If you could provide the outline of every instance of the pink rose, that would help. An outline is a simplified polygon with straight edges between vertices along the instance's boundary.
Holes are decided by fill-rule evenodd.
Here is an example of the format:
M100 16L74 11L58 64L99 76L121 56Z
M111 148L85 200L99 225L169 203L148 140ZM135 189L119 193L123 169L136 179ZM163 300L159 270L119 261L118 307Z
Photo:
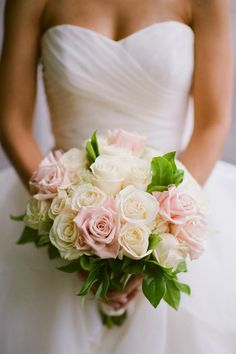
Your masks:
M198 219L192 220L187 221L187 223L182 225L172 225L171 231L175 236L183 245L187 246L187 251L191 259L195 259L199 258L205 249L206 224L203 219L199 218Z
M183 224L192 219L196 218L199 214L199 210L197 205L194 199L187 194L182 191L174 186L171 186L167 191L161 192L154 192L153 194L159 203L160 205L160 215L166 220L175 224Z
M92 251L99 257L104 259L107 258L116 258L118 254L119 248L118 235L120 228L120 221L118 213L115 211L114 206L111 200L110 200L103 205L95 209L90 209L83 207L78 215L75 219L75 222L80 230L81 236L83 240L83 244L89 246Z
M30 181L30 188L32 193L35 194L35 198L41 200L52 199L57 195L59 188L63 189L69 187L71 183L70 176L70 172L61 165L60 159L63 154L59 151L55 151L54 153L50 152L48 156L44 158L40 164L37 169L33 174Z
M127 132L121 129L118 129L111 132L111 131L108 132L108 136L107 141L109 145L115 145L122 148L129 150L131 150L135 155L139 155L142 151L144 148L146 144L146 138L137 134L138 133L133 133Z

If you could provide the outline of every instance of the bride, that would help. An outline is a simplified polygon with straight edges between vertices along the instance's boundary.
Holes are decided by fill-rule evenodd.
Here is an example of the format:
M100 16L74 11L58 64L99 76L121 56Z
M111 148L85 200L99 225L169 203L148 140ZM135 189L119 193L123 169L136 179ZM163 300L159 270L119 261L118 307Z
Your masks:
M235 255L236 167L222 162L216 163L220 155L230 123L233 73L229 10L229 1L215 0L110 0L41 0L32 2L28 0L8 0L5 13L5 36L0 68L0 120L1 142L20 178L10 169L0 173L1 198L0 233L0 354L126 354L132 352L139 354L233 354L236 350L236 292L235 277L236 259ZM117 293L107 300L116 308L129 303L130 309L129 318L122 327L109 330L101 325L94 300L90 299L83 306L76 295L80 279L74 274L69 276L57 271L58 261L49 261L45 250L29 246L20 247L15 245L21 226L9 220L9 214L21 212L29 195L19 179L27 186L29 178L43 157L32 135L32 119L36 94L37 66L39 58L43 64L45 86L56 147L66 149L77 146L96 128L101 134L108 129L119 128L138 132L149 137L149 144L164 151L177 150L180 158L199 183L203 185L211 206L210 226L211 230L207 250L202 258L191 266L184 278L192 287L192 297L183 297L179 311L175 312L162 303L155 311L137 290L138 283L128 285L122 300ZM186 133L188 104L192 96L194 104L194 129L186 146L183 138Z

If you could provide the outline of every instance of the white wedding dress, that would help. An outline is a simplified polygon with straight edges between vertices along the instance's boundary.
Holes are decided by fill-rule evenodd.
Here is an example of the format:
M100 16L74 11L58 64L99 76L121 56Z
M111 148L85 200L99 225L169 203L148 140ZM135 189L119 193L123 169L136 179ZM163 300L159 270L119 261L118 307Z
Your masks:
M79 280L75 273L68 275L57 270L60 260L49 261L46 249L36 249L33 245L19 246L15 244L23 225L9 220L9 214L16 214L23 211L28 196L12 169L0 173L1 198L0 235L0 354L146 354L236 354L236 229L235 225L236 205L236 167L219 161L204 189L211 205L210 225L211 231L207 250L201 259L192 263L183 279L193 288L191 297L183 296L180 309L176 312L163 303L155 310L140 293L130 307L129 318L121 328L107 329L101 325L95 302L91 299L83 306L78 296ZM103 134L107 129L120 128L141 133L149 137L148 143L163 151L182 150L194 63L194 32L187 25L174 21L152 24L119 41L114 41L91 30L73 25L58 25L46 31L41 40L45 83L56 146L65 149L80 145L96 129Z

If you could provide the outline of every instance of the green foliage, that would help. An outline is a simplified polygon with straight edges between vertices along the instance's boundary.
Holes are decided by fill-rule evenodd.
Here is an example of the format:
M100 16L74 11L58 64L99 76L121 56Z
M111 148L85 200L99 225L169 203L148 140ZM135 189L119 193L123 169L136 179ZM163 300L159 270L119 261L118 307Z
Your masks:
M91 165L96 159L100 154L97 139L96 130L92 135L91 139L87 142L86 147L86 149L88 160L90 164Z
M175 161L176 152L170 152L162 156L154 157L151 162L152 178L152 182L148 185L147 190L150 193L157 191L161 192L167 190L169 186L174 185L178 186L183 181L184 175L184 171L177 168Z
M173 308L176 310L178 309L180 301L181 296L180 295L180 291L176 284L174 280L171 280L167 278L165 278L166 290L166 292L164 296L164 300Z
M148 250L155 250L158 244L161 240L161 237L157 234L151 234L149 237L149 243Z
M185 262L184 260L180 262L175 270L175 274L177 274L183 272L187 272L187 267L186 260Z
M165 294L166 290L166 286L165 281L163 274L159 268L157 266L156 268L152 267L147 267L144 274L144 277L142 285L142 289L145 296L154 307L156 308Z
M89 273L87 278L78 295L81 296L86 296L94 285L98 282L99 284L103 282L104 267L100 264L96 266L94 266L94 267Z
M70 263L65 266L64 266L57 268L59 270L66 273L72 273L78 271L80 268L80 262L78 261L74 261Z
M25 214L20 214L22 215L10 215L10 219L14 221L23 221L25 216Z
M60 254L58 250L55 246L50 243L49 242L48 249L48 255L50 259L52 259L61 258Z
M177 275L180 272L184 272L187 270L185 261L181 262L180 263L176 270L172 268L168 268L162 267L152 256L152 258L145 260L144 275L143 284L142 286L144 294L151 304L155 307L159 304L162 298L172 307L177 310L179 306L181 295L180 297L180 293L183 292L190 295L190 287L186 284L178 282Z
M179 290L184 293L188 295L191 295L191 290L189 286L187 284L181 283L176 280L175 279L175 283Z
M38 235L38 237L37 237L35 242L37 247L40 247L48 245L50 242L49 235L47 234L43 235Z
M53 225L53 221L51 219L50 221L44 222L40 222L38 226L38 234L41 235L49 234L50 231Z
M123 324L127 317L127 311L125 311L122 315L118 316L111 316L107 315L102 311L100 309L100 314L102 321L103 324L110 329L114 326L121 326Z
M36 242L38 235L38 231L30 228L26 226L23 231L20 237L16 243L19 244L24 244L33 242L34 243Z
M131 262L128 265L123 268L123 271L127 274L139 274L143 272L144 268L144 264L143 260L135 261L135 260Z

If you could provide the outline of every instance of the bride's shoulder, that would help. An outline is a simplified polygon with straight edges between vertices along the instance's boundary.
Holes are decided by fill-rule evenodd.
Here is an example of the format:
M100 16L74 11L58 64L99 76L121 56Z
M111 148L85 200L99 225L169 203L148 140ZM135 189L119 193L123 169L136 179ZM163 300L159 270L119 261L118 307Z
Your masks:
M230 5L231 1L229 0L223 0L225 1L219 0L190 0L192 9L193 21L201 20L207 19L208 23L210 23L216 19L229 13L230 9Z
M38 25L41 21L45 8L47 4L47 0L39 0L35 1L29 0L6 0L5 9L4 16L5 14L5 25L11 29L11 27L15 27L22 24L27 26L27 24L31 22L33 24Z
M217 33L217 31L223 32L227 32L230 26L230 10L231 0L191 0L192 18L192 25L196 34L200 33L204 36L206 34L212 34L213 32Z

